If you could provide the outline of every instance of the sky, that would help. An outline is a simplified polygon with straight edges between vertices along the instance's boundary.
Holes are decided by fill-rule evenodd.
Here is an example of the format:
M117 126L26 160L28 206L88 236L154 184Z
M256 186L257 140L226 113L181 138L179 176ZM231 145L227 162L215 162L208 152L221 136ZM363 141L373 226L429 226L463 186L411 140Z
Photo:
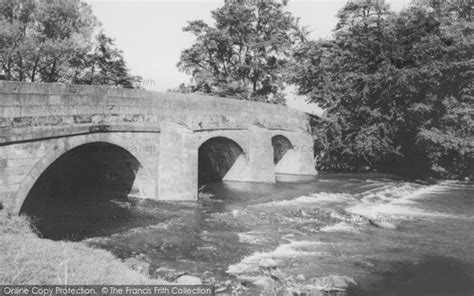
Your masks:
M156 0L86 0L91 6L95 15L101 23L106 34L115 39L116 45L122 50L128 67L132 74L143 76L143 85L147 90L164 91L176 87L183 82L189 82L189 76L179 71L176 66L182 50L189 47L193 44L194 38L192 34L183 32L182 29L188 21L200 19L212 24L211 11L221 6L225 0L188 0L184 1ZM337 12L344 4L346 0L290 0L287 10L300 19L300 25L305 26L311 31L311 35L314 39L330 37L337 21L335 16ZM394 10L399 10L408 4L410 0L386 0ZM297 104L296 109L307 108L302 98L293 97L292 101Z

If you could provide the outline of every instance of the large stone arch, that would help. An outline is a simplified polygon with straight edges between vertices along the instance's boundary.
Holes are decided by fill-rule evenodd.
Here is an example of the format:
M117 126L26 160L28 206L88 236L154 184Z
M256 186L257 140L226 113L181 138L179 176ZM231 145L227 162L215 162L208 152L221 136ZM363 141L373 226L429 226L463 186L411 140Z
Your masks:
M282 175L304 175L313 176L317 174L314 161L314 153L313 140L311 134L294 131L276 129L278 130L272 130L272 145L275 153L275 144L283 146L283 151L286 153L281 153L278 158L276 164L274 157L275 169L275 173Z
M233 178L233 176L239 173L238 171L243 169L242 166L246 166L248 160L245 154L244 148L235 141L226 136L215 136L209 138L200 145L198 149L198 184L226 179L229 180ZM233 168L235 164L238 168Z
M88 144L99 143L104 143L116 146L126 151L138 161L142 167L141 173L145 174L151 183L147 186L145 194L154 197L156 188L153 171L148 165L147 159L140 153L133 152L126 148L127 144L122 137L117 137L109 133L96 133L50 140L48 141L53 141L51 150L39 159L20 184L12 210L13 213L18 214L20 211L23 204L29 193L40 177L51 165L67 153L77 148Z
M275 182L274 167L272 162L273 154L269 151L272 151L271 140L271 132L266 129L259 126L252 125L247 129L238 129L220 130L196 133L196 141L193 149L198 152L199 148L206 142L214 138L225 138L242 148L242 152L222 179L223 181L256 182L271 183ZM198 164L196 172L198 176L199 167ZM195 156L199 158L199 153Z
M294 145L292 143L286 136L279 134L272 136L273 156L274 160L274 164L277 165L288 151L294 149Z
M202 132L195 133L196 137L196 141L195 141L193 149L199 149L200 146L211 139L220 137L229 139L229 140L234 142L243 149L244 154L249 155L249 135L247 129L237 129L235 130L218 130L214 131Z

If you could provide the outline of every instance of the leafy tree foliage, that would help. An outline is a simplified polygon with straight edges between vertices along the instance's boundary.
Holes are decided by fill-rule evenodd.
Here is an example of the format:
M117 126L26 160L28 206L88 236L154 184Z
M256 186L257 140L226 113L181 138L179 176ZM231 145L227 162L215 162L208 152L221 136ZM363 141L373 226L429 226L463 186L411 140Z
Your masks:
M297 20L288 12L283 11L288 2L284 0L282 2L274 1L259 1L254 4L234 2L227 4L211 13L216 25L212 26L200 20L190 22L183 30L196 36L196 43L182 52L178 66L180 70L192 75L192 90L207 93L244 99L277 103L284 103L282 92L295 45L306 37L304 31L298 27Z
M128 72L121 50L117 49L112 38L108 37L102 32L96 36L96 42L95 49L81 58L80 57L74 61L77 66L75 75L72 83L81 84L105 85L120 86L126 88L140 88L141 78L138 76L131 76Z
M120 52L113 48L112 40L100 33L94 41L95 34L100 28L100 24L93 15L90 6L78 0L40 0L36 1L24 0L1 0L0 5L0 67L1 79L18 81L108 84L126 87L131 87L135 78L129 75ZM101 69L90 74L88 79L83 79L91 67ZM110 77L104 80L103 75Z
M457 178L474 175L474 127L473 114L474 48L473 23L463 7L448 5L434 8L429 6L414 5L397 14L391 12L387 6L376 2L368 1L348 4L338 13L339 20L333 40L306 43L297 54L298 63L293 81L298 84L300 92L328 109L328 120L317 123L323 128L317 131L321 136L316 148L321 149L320 166L330 169L373 170L399 173L405 175L417 176L429 174L444 177Z

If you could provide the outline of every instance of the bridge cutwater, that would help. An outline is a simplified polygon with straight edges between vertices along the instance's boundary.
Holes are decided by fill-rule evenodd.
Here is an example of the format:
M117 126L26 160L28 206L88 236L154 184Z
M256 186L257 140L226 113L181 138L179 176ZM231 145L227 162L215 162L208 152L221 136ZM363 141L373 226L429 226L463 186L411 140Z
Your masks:
M12 82L0 82L0 200L4 208L12 214L18 214L25 200L37 181L51 167L56 165L66 158L74 159L74 155L81 155L72 164L49 175L51 186L59 186L67 178L82 178L69 172L77 165L92 165L99 162L103 179L118 180L127 169L133 173L133 180L130 191L137 196L168 201L188 201L197 200L199 183L208 181L221 180L272 183L276 181L276 174L315 175L313 145L307 114L281 106L262 103L190 94L160 93L141 90L90 86ZM81 161L86 155L89 162Z

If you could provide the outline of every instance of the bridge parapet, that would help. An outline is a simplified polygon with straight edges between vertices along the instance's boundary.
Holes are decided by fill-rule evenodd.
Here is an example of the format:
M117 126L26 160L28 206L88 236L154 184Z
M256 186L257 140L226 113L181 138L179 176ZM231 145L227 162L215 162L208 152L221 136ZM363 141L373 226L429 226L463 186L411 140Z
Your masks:
M177 122L185 125L192 130L235 129L246 129L252 125L260 125L268 129L279 129L304 132L308 131L306 114L286 107L262 103L189 94L169 93L160 93L141 90L124 89L96 86L88 86L10 82L0 82L0 144L5 143L86 133L116 131L160 132L159 123L163 121Z

